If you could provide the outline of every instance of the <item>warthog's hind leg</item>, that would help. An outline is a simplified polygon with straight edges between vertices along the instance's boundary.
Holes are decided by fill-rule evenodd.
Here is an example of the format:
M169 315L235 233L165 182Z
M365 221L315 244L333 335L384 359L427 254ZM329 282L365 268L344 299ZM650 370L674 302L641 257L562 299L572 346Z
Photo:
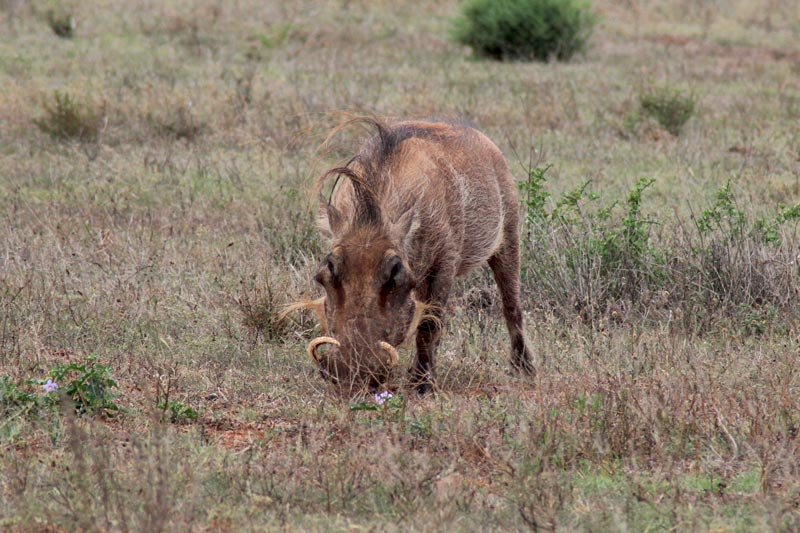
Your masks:
M531 375L535 374L531 353L526 343L524 334L523 321L520 299L519 251L517 230L515 224L513 231L506 231L506 239L500 250L487 261L492 270L502 298L504 315L511 340L512 348L511 362L514 367Z

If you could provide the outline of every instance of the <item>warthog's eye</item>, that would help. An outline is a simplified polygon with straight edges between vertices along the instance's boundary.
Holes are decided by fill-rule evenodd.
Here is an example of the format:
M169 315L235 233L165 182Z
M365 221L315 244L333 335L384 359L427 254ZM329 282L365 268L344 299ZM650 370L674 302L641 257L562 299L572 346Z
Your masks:
M391 283L396 283L398 275L401 273L403 268L402 263L396 263L392 268L390 273L388 282Z
M331 258L330 253L323 261L320 267L320 269L314 279L319 283L323 285L328 281L336 279L336 274L334 264Z
M396 287L406 285L408 280L408 276L403 265L402 259L398 256L394 255L385 262L382 271L382 284L384 289L391 290Z

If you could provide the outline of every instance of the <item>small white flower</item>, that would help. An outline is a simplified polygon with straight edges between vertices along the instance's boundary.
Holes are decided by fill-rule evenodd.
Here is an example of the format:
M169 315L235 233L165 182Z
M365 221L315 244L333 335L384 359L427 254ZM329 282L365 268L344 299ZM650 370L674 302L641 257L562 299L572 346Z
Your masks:
M378 393L374 395L375 402L379 405L383 405L385 402L393 397L393 395L390 391L386 390L381 393Z

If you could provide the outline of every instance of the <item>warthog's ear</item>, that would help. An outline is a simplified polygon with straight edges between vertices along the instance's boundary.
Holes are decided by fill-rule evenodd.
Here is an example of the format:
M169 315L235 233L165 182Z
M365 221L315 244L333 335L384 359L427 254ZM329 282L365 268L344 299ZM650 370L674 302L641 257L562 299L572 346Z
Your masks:
M404 251L407 250L414 235L420 226L420 222L414 204L411 204L395 221L391 223L388 231L391 240L401 246Z
M317 218L317 221L320 231L325 238L330 239L342 228L343 217L339 210L325 199L324 195L320 195L320 205Z

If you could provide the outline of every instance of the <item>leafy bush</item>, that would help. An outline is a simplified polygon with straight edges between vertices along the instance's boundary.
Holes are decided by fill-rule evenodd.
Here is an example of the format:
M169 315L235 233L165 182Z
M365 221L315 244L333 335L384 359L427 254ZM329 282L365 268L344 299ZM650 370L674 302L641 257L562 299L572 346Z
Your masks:
M76 411L81 414L88 413L94 413L111 416L120 410L119 406L114 403L115 394L110 390L119 386L113 378L110 367L96 362L96 357L88 356L83 363L76 363L56 366L49 374L53 381L58 384L67 383L62 386L65 395L74 402Z
M47 21L49 26L56 35L62 38L68 39L73 37L76 26L76 22L74 16L70 13L60 10L51 10L47 12Z
M667 88L660 88L651 90L640 95L639 100L641 113L654 119L665 129L673 135L679 135L683 127L695 112L696 100L694 96L677 89Z
M530 255L524 266L525 278L535 279L543 300L553 303L568 316L577 312L583 319L593 322L617 301L624 300L638 300L641 292L661 274L659 256L650 243L649 230L653 222L641 214L641 202L643 191L653 184L653 179L640 179L628 195L624 212L620 214L616 213L616 203L606 206L598 204L599 196L588 191L589 182L567 192L548 210L549 195L544 192L545 174L550 167L539 167L530 171L528 180L519 184L527 210L526 228Z
M794 318L797 312L796 299L800 295L799 274L796 259L800 253L796 240L797 224L800 220L800 203L790 207L781 206L769 216L753 217L738 204L730 181L716 191L713 202L697 216L690 227L684 227L680 239L681 246L675 246L673 254L681 268L674 273L674 297L685 301L694 311L689 315L704 326L711 321L713 312L726 314L742 321L744 328L752 333L764 333L776 310L781 310L783 318Z
M38 380L30 379L20 382L15 382L8 376L0 376L0 439L11 438L16 438L25 426L29 426L35 422L44 422L50 433L54 439L59 425L59 412L58 408L60 399L51 380L45 384Z
M157 407L167 414L171 423L177 424L181 424L197 420L199 415L195 409L188 405L178 401L164 401L159 403Z
M74 405L77 414L95 413L109 416L121 410L113 401L116 395L110 390L119 386L111 375L111 370L109 366L96 363L96 358L92 356L86 358L84 363L74 363L66 365L58 365L49 372L47 380L29 379L18 383L13 381L7 376L0 377L0 414L9 412L40 413L46 412L57 413L57 408L65 398Z
M642 213L642 196L654 180L641 178L629 192L624 203L599 204L599 195L588 190L589 181L554 201L544 189L548 166L529 170L529 179L520 184L522 200L527 210L523 277L534 300L544 303L568 321L577 317L594 325L609 320L623 320L627 313L637 310L640 316L680 320L690 330L701 330L711 327L718 319L735 320L748 332L764 333L777 316L790 320L798 315L795 300L800 293L799 274L795 259L800 251L793 236L800 218L800 205L780 208L770 216L754 217L738 206L730 182L715 193L713 202L688 224L678 220L678 231L656 240L650 231L659 221Z
M36 395L22 390L19 385L11 381L7 375L0 377L0 407L5 411L26 406L36 402Z
M56 90L53 94L53 103L44 103L44 116L33 121L41 130L57 139L75 139L83 141L98 141L100 132L103 113L103 109L96 109L91 105L79 102L70 95Z
M551 59L566 60L584 49L595 23L595 16L589 11L587 2L580 0L468 0L463 4L461 15L454 23L453 36L457 41L471 47L478 54L496 59L514 59L547 61Z

